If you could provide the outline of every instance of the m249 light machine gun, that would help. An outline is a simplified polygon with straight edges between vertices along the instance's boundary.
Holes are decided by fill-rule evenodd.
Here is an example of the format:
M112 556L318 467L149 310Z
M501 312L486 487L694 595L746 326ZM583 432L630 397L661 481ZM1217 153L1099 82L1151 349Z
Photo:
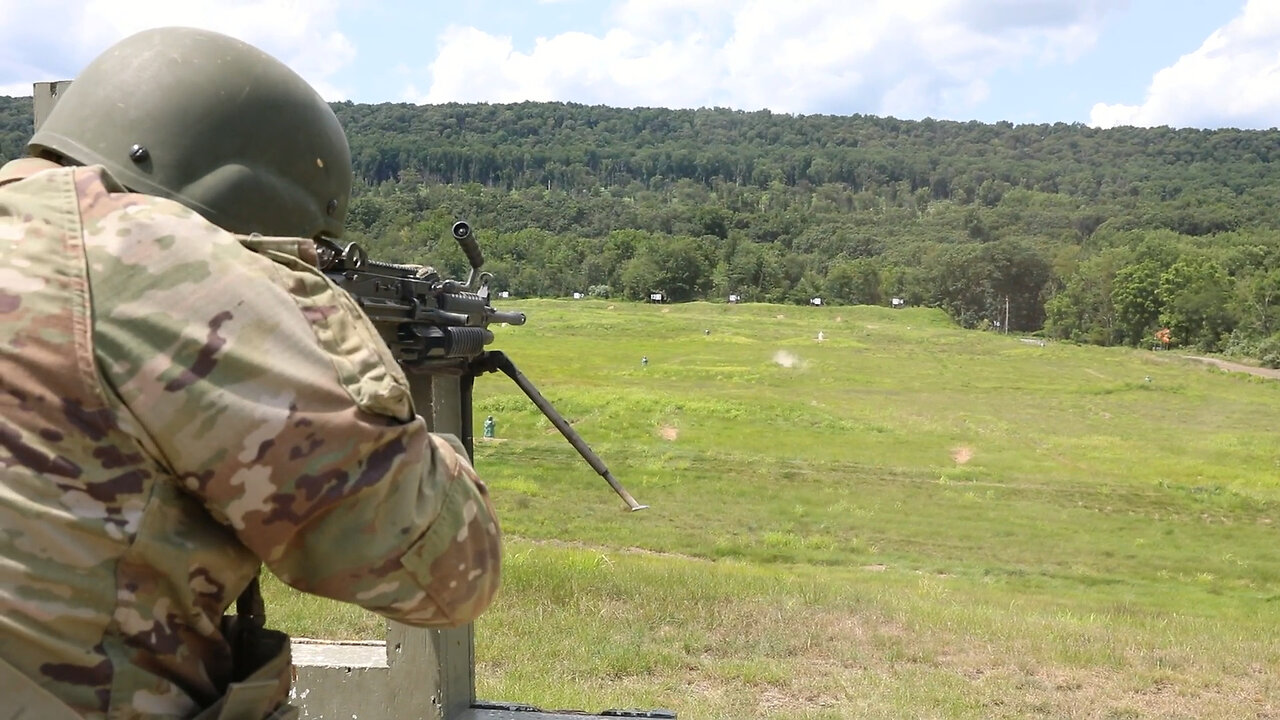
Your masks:
M501 351L484 349L495 339L490 327L494 322L521 326L526 320L524 313L495 310L490 303L490 273L479 272L484 258L467 222L456 222L451 230L472 268L465 282L446 279L430 267L372 261L360 245L318 241L319 265L325 274L354 298L374 324L408 377L415 403L436 430L456 431L468 452L473 454L472 390L476 376L499 370L511 378L599 475L605 479L631 511L643 509L561 415ZM444 720L582 720L614 718L676 718L675 713L664 710L603 710L599 715L542 711L530 705L481 701L475 697L475 663L472 630L468 627L432 631L428 664L434 664L439 674L435 692L426 704L427 716ZM411 648L418 654L416 636L392 624L386 647ZM398 661L391 666L392 685L403 663Z
M342 246L324 239L319 242L320 267L333 282L346 290L369 316L406 374L455 375L462 380L461 422L462 441L469 452L473 452L473 424L471 394L475 376L498 371L508 375L597 473L604 478L632 512L643 508L617 480L575 430L502 351L484 349L494 338L491 323L522 325L527 321L523 312L499 311L490 306L490 273L479 271L485 260L467 222L454 222L450 232L462 249L472 269L464 283L443 278L432 267L386 263L369 259L365 250L355 242Z

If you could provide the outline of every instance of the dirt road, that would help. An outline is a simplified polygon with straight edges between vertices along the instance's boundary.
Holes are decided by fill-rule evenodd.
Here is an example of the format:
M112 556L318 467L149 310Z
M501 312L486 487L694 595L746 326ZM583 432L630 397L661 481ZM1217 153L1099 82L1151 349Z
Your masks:
M1280 370L1263 368L1212 358L1196 356L1183 356L1184 358L1198 361L1206 363L1228 371L1243 372L1263 377L1274 379L1280 379Z

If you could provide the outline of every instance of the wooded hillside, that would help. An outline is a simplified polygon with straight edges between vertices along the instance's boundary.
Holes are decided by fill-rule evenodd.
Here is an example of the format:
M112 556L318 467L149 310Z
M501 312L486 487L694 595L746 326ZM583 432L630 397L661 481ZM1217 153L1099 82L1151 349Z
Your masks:
M555 103L411 105L335 103L333 107L349 132L358 187L349 222L350 234L384 259L428 263L462 274L465 266L446 229L455 218L473 222L498 286L518 296L563 296L575 292L639 299L660 290L676 301L740 296L748 301L888 304L891 297L944 308L962 325L974 327L1002 323L1008 306L1010 329L1093 343L1157 344L1156 332L1166 327L1170 345L1233 352L1280 365L1280 151L1280 131L1117 128L1103 131L1077 124L1021 125L884 118L779 115L767 111L628 109ZM0 156L15 157L30 131L30 98L0 98Z

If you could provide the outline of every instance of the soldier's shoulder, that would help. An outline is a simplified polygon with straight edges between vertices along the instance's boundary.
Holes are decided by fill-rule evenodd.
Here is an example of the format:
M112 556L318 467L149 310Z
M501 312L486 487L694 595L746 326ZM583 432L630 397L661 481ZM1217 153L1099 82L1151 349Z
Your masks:
M194 228L200 228L211 234L220 234L230 238L230 234L210 222L195 210L175 200L155 195L131 191L123 186L102 166L86 166L75 169L75 188L87 230L100 230L99 224L139 224L149 219L161 219L169 223L181 223Z

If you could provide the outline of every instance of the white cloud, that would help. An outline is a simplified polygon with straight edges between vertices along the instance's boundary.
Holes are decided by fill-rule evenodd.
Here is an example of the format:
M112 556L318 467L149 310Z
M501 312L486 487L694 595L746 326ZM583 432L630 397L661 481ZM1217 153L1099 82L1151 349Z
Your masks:
M315 86L328 99L345 97L344 91L329 84L328 78L355 58L355 46L337 29L338 0L133 0L47 0L38 4L29 0L0 0L0 94L30 95L32 82L71 78L101 51L127 36L144 29L174 25L200 27L237 37L262 49L282 60Z
M537 40L529 54L516 51L510 37L496 37L474 28L450 28L444 35L440 51L430 68L434 80L425 96L411 98L418 102L499 102L563 100L626 106L653 104L687 106L713 90L713 53L695 36L673 41L657 42L636 35L626 29L612 29L601 37L575 31Z
M559 100L626 106L651 105L670 107L723 106L802 113L817 112L891 114L907 117L962 117L988 94L987 78L999 69L1029 62L1055 62L1074 58L1094 44L1103 14L1117 4L1104 0L834 0L626 0L610 15L611 28L596 35L574 32L539 39L528 53L516 50L511 38L492 35L476 28L451 28L442 35L425 94L410 90L409 98L417 102Z
M1126 125L1143 126L1272 128L1280 124L1280 4L1272 0L1249 0L1240 16L1210 35L1199 48L1154 75L1143 102L1138 105L1097 103L1092 108L1089 124L1101 127Z

